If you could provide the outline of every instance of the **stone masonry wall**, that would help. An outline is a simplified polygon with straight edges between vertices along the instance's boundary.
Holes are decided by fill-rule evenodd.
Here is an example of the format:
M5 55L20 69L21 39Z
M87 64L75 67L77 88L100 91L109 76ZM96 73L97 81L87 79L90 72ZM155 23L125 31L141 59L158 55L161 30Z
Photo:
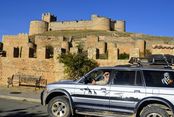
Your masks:
M58 55L65 52L77 53L79 51L77 47L79 42L83 45L84 51L85 49L88 53L88 57L93 59L97 61L98 62L100 66L114 66L120 64L126 64L128 63L128 59L126 60L122 60L118 59L119 52L120 53L125 52L131 56L129 57L139 57L140 51L141 48L136 48L136 44L134 40L130 38L114 38L106 36L97 36L91 35L84 37L81 39L75 39L70 36L71 37L55 36L35 36L35 37L32 41L30 40L28 35L22 34L18 34L20 35L10 36L4 36L3 41L4 46L3 50L7 52L7 56L5 57L1 57L0 66L1 77L0 83L4 85L6 85L7 81L7 78L12 76L14 74L18 73L22 73L28 75L42 76L48 80L48 82L52 82L60 80L65 78L64 69L63 64L59 63L57 59ZM21 53L21 57L17 57L17 58L13 56L14 47L22 47ZM32 57L28 57L29 49L30 48L36 49L36 55L38 56ZM49 57L47 57L48 51L48 46L52 48L52 55ZM103 56L104 58L100 57Z
M53 82L60 80L64 78L64 74L62 74L64 69L62 64L60 64L57 60L56 62L53 60L46 60L28 59L24 59L14 58L9 60L8 58L2 57L0 63L0 73L2 69L2 71L0 83L0 85L6 85L7 81L7 78L12 76L13 74L20 73L28 75L41 76L44 78L46 78L48 81L48 83ZM59 75L60 74L62 75Z
M29 44L29 39L27 34L18 34L20 35L16 35L12 36L14 35L9 35L3 36L3 50L7 51L6 52L6 56L10 57L11 59L13 56L15 46L16 48L18 47L21 51L22 52L23 52L21 57L23 58L27 58L28 57L28 53L26 52L30 49L28 49L30 45Z
M167 44L157 44L152 46L153 50L152 48L152 54L167 54L174 55L174 45L169 44L171 45Z
M71 21L56 21L56 17L54 15L50 14L43 14L42 19L40 22L39 20L37 21L35 20L30 22L29 36L30 35L31 35L43 33L47 31L64 30L115 30L120 32L124 32L126 31L125 26L126 25L125 21L115 20L111 20L110 18L98 16L97 15L93 15L91 16L91 20L87 20Z
M70 21L72 22L53 22L49 23L49 30L78 30L89 29L87 30L92 29L92 25L90 24L93 22L89 21L76 21L78 22L74 21Z

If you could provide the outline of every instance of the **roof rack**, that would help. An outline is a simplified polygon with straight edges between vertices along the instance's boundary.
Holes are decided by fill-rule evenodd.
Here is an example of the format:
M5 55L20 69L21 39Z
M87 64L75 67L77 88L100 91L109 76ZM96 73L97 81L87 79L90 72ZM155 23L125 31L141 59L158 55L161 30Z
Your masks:
M157 55L152 55L147 58L133 57L131 57L130 61L129 59L129 63L133 66L140 67L148 67L161 68L165 68L172 69L171 65L173 64L174 60L174 56L172 55L167 55L157 54L159 55L155 54Z

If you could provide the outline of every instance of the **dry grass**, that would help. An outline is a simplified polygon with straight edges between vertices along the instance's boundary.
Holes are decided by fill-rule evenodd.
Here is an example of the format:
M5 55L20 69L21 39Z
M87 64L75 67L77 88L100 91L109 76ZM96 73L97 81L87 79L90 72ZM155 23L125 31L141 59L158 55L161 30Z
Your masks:
M148 35L144 34L131 33L127 32L109 31L95 30L63 30L61 31L50 31L40 34L36 34L38 35L47 36L62 36L69 37L71 36L77 38L81 38L85 37L89 35L101 36L105 36L120 37L131 37L136 40L136 39L151 40L165 41L169 42L173 41L174 43L174 37L157 36ZM36 35L32 35L34 36L30 36L30 38L34 38Z

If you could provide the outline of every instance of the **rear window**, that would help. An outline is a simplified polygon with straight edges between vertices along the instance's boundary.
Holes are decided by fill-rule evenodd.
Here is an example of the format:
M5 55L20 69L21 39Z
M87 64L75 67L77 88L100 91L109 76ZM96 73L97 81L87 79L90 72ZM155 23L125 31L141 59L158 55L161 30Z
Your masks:
M144 75L146 84L146 86L157 87L173 87L174 85L174 72L168 71L155 71L145 70L143 71Z

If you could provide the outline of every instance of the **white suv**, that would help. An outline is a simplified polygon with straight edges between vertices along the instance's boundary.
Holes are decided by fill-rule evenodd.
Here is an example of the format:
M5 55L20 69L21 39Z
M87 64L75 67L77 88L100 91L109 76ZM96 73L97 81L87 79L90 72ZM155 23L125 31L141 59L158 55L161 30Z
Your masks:
M85 75L79 80L75 81L63 81L57 82L47 85L45 90L41 93L41 101L43 105L48 105L48 112L51 117L69 117L73 115L79 114L84 115L105 116L116 116L119 112L123 116L133 115L136 117L173 117L174 115L174 70L166 68L154 68L151 66L143 67L145 66L118 66L114 67L99 67L94 69ZM103 80L103 72L109 72L109 81L105 84L94 84L91 82L96 81Z

